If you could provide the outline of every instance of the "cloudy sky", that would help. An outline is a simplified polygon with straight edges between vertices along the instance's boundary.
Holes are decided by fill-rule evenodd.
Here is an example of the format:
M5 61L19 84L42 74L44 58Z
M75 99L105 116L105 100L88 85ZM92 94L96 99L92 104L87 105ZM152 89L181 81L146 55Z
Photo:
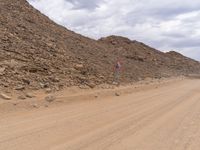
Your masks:
M74 31L89 37L96 39L110 35L118 35L127 37L133 40L138 40L163 51L175 50L187 56L200 60L200 0L169 0L165 1L157 0L28 0L33 6L56 22Z

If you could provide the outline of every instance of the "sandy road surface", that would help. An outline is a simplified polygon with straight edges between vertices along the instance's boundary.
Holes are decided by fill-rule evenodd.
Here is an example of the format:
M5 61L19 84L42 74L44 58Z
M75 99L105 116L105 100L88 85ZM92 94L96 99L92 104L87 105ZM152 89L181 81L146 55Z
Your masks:
M200 150L200 80L190 80L186 79L178 82L161 87L137 92L127 95L122 95L118 97L107 98L88 101L80 101L77 103L72 103L62 106L45 109L41 109L13 114L1 115L0 122L0 150Z

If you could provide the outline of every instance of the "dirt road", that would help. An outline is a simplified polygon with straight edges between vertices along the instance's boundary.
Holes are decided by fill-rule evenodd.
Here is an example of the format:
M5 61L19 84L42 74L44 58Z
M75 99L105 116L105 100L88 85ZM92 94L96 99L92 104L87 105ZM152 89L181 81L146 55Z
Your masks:
M200 80L191 80L185 79L185 80L169 84L165 86L132 93L132 94L117 96L109 98L99 98L95 100L81 101L74 103L67 104L63 106L49 108L23 112L18 112L1 116L0 121L0 150L200 150Z

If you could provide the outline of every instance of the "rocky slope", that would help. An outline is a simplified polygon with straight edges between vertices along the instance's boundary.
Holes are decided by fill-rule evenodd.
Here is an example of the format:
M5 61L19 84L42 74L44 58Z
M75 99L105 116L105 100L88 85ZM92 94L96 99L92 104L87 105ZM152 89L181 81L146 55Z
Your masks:
M109 37L103 38L98 41L106 46L108 46L112 49L114 49L113 53L117 53L125 62L126 66L130 69L134 67L136 69L132 69L136 72L135 73L138 71L138 74L134 77L143 77L147 76L154 77L158 76L159 77L164 76L183 75L199 73L200 71L200 64L199 62L192 59L186 57L176 52L172 51L165 53L162 52L148 46L143 43L136 41L132 41L126 38L118 36L111 36ZM137 68L140 69L140 70L137 70Z
M59 89L65 86L82 85L86 85L92 87L96 85L106 83L110 84L113 80L113 70L115 62L119 59L123 62L123 67L121 79L122 84L143 79L147 77L157 78L192 73L200 73L200 63L181 55L175 54L172 52L166 54L152 48L142 43L121 37L113 36L96 40L90 39L70 31L63 27L58 25L42 14L31 6L24 0L20 0L13 2L13 0L0 0L0 87L16 89L28 88L35 89L45 88L49 87Z

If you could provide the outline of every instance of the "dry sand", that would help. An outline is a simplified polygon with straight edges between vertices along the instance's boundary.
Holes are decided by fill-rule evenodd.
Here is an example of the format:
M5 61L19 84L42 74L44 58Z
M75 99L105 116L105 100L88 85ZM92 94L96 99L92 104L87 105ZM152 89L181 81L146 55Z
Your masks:
M94 99L90 96L81 98L81 96L76 96L77 102L65 103L46 108L41 108L30 110L19 110L7 113L0 113L0 150L199 150L200 144L200 79L185 79L183 80L178 80L160 85L156 84L150 85L146 85L137 90L132 89L132 94L129 89L127 93L125 89L118 89L119 96L112 96L108 93L107 96L100 95ZM61 101L68 98L64 93L57 101ZM113 93L115 89L108 92ZM106 95L105 89L103 92Z

